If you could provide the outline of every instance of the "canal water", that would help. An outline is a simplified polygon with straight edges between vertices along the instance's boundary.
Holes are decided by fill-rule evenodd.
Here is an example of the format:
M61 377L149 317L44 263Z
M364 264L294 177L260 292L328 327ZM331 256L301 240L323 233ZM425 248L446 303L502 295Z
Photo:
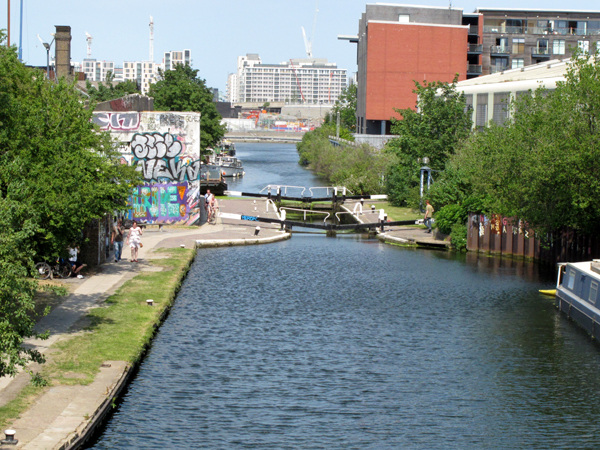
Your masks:
M553 278L532 264L469 254L399 248L354 234L330 238L317 234L296 234L288 241L268 245L200 250L173 308L121 402L92 448L322 449L473 448L598 448L600 444L597 422L599 415L600 356L597 345L555 310L552 300L539 294L538 289L551 287ZM272 182L258 175L250 182L251 170L271 171L276 177L288 170L311 176L296 165L294 146L267 145L269 157L254 170L244 152L265 152L262 144L247 144L238 148L247 170L244 183ZM274 170L280 158L290 163Z

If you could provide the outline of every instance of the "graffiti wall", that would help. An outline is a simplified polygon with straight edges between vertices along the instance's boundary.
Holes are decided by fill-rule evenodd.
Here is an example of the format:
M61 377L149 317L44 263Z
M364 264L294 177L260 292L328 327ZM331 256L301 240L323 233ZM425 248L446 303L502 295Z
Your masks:
M165 224L186 222L189 214L189 206L188 201L189 187L188 183L168 184L150 184L134 187L130 198L131 204L131 208L128 215L129 219L148 224L156 223Z
M132 209L129 215L145 223L169 223L178 222L193 223L199 217L198 210L199 181L200 175L200 113L185 112L94 112L93 121L103 130L109 131L120 143L119 149L122 155L122 161L134 166L140 171L146 184L135 189L131 199ZM186 196L180 195L175 206L175 190L179 194L184 185Z

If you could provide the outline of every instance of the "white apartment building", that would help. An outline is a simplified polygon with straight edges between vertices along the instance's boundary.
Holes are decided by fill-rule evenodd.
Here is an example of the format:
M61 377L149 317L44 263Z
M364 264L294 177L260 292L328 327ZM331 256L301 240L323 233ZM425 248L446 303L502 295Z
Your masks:
M172 51L164 53L163 62L163 69L166 71L174 69L177 64L181 64L183 65L187 64L192 65L191 56L191 50L187 49L182 51Z
M93 59L84 59L81 65L81 71L85 73L87 80L94 81L106 81L106 76L109 71L114 74L115 70L114 62L110 61L100 61Z
M330 63L324 58L292 59L288 62L277 64L263 64L260 58L256 53L238 57L238 68L236 76L230 76L228 80L228 94L231 102L278 102L312 104L330 104L336 101L347 83L347 69L338 69L336 63Z
M184 50L182 51L175 51L165 52L162 64L149 61L127 61L123 63L123 67L116 67L113 61L98 61L94 59L85 59L81 65L81 71L85 73L88 80L93 81L106 81L106 76L109 71L113 73L115 82L119 82L130 80L137 82L142 94L146 94L151 84L157 81L159 67L164 71L173 70L176 64L191 64L191 50Z
M131 61L123 63L123 79L136 81L141 91L142 95L144 95L148 92L150 85L155 82L158 74L158 69L161 65L150 61Z

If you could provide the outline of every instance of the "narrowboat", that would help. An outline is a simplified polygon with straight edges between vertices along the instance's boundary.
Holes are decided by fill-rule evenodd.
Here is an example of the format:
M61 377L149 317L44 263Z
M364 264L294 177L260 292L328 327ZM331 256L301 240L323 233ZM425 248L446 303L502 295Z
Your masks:
M595 340L600 340L600 300L599 296L600 276L600 259L586 262L568 263L559 263L555 300L557 308L590 334Z

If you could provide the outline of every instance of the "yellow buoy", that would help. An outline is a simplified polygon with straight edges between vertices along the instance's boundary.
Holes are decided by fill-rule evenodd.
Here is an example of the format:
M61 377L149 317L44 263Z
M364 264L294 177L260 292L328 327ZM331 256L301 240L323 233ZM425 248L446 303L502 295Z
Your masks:
M545 295L554 296L556 295L556 289L550 289L548 290L539 290L539 292Z

